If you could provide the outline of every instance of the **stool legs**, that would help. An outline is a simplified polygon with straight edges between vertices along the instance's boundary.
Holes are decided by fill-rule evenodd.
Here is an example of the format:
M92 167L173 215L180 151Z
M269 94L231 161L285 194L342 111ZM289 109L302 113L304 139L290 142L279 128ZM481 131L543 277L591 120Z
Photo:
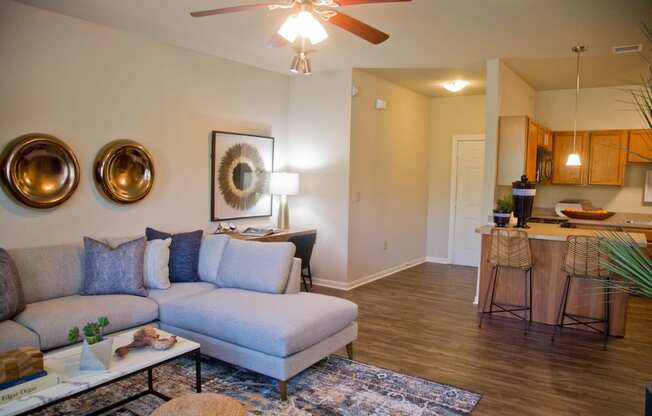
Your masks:
M478 327L481 328L483 319L486 313L487 300L489 299L491 293L490 309L489 314L493 311L493 304L495 291L495 287L498 273L498 267L493 265L491 272L491 276L490 280L485 297L481 312L480 319Z
M607 351L607 345L609 336L610 328L610 292L609 277L606 278L606 283L603 289L604 305L604 311L603 316L605 321L603 331L604 331L603 350Z
M491 272L491 276L480 315L478 327L481 328L484 317L487 313L490 317L494 313L508 312L518 318L523 320L524 330L524 335L527 335L532 319L532 268L524 270L524 306L508 305L504 306L495 302L495 295L497 282L499 274L500 266L493 266ZM522 312L523 316L518 315L514 312ZM487 303L489 300L489 309L487 312ZM512 308L506 308L505 306L512 306ZM498 309L494 311L494 306Z
M603 349L606 350L610 331L610 302L609 281L606 277L606 283L602 293L603 301L603 315L602 319L592 318L574 315L567 312L569 294L573 276L567 275L563 293L559 309L557 323L553 331L551 342L554 342L558 331L561 336L564 326L579 325L583 325L592 330L603 335ZM593 324L603 324L603 329L596 328ZM568 318L572 321L566 324L566 318Z

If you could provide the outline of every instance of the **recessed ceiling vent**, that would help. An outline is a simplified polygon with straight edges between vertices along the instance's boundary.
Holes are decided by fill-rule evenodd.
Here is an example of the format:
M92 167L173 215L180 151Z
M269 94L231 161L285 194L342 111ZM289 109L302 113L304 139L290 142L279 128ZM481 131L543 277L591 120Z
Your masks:
M633 44L631 45L625 45L617 46L613 47L613 54L623 54L638 53L642 52L642 44Z

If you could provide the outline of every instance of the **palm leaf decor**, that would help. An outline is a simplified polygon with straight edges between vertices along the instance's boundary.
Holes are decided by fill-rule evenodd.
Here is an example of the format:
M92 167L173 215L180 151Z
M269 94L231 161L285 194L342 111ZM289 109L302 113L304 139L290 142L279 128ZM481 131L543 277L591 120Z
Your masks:
M637 244L629 234L616 232L601 232L600 236L602 240L599 249L605 260L601 260L602 265L612 273L625 279L624 281L611 281L610 285L617 289L623 290L630 293L652 298L652 261L649 257L644 249Z
M649 65L647 74L641 74L641 84L629 91L632 97L635 107L649 128L652 129L652 63L648 60ZM652 46L652 30L645 23L641 23L641 30ZM627 149L630 152L652 163L652 158L647 157L631 150ZM646 139L652 141L652 137L647 136ZM647 60L644 55L640 55L645 59Z

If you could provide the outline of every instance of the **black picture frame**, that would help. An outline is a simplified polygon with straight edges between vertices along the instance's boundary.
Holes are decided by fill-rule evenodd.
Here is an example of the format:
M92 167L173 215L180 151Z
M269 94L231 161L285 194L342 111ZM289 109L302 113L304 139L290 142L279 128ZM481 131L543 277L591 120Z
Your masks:
M213 130L211 134L211 178L210 207L210 212L211 222L256 218L271 217L272 215L272 206L273 200L270 194L269 199L269 209L265 214L259 215L226 216L218 217L215 207L216 205L216 198L218 191L216 187L217 183L216 173L217 157L222 155L216 155L216 143L219 138L218 135L222 134L229 135L246 137L250 139L254 139L271 140L271 163L270 174L274 168L274 155L275 141L274 137L270 136L259 135L225 131L217 130Z

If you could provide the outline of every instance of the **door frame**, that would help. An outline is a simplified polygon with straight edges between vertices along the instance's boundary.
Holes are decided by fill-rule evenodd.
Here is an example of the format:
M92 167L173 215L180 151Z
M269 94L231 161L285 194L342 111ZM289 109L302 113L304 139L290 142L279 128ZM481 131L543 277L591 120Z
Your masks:
M480 141L486 144L485 138L485 134L454 135L452 139L451 168L449 204L449 224L448 247L448 254L447 259L449 264L453 264L454 259L454 255L453 251L454 243L456 216L457 177L457 163L458 151L457 149L460 142L471 141Z

